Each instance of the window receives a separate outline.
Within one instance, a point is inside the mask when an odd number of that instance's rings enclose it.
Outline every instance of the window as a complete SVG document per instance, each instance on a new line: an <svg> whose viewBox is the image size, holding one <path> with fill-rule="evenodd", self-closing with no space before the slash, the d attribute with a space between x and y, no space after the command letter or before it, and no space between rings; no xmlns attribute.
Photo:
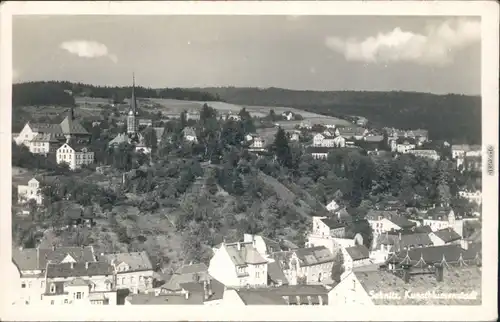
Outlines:
<svg viewBox="0 0 500 322"><path fill-rule="evenodd" d="M64 299L64 304L68 304L68 299Z"/></svg>
<svg viewBox="0 0 500 322"><path fill-rule="evenodd" d="M76 299L82 299L82 292L77 292L76 295Z"/></svg>
<svg viewBox="0 0 500 322"><path fill-rule="evenodd" d="M260 273L258 272L256 272L256 278L259 278L260 277Z"/></svg>
<svg viewBox="0 0 500 322"><path fill-rule="evenodd" d="M24 282L21 283L21 288L26 288L26 283Z"/></svg>
<svg viewBox="0 0 500 322"><path fill-rule="evenodd" d="M50 288L50 292L53 293L55 293L55 289L56 289L54 284L51 284Z"/></svg>
<svg viewBox="0 0 500 322"><path fill-rule="evenodd" d="M51 305L54 305L54 300L51 300Z"/></svg>
<svg viewBox="0 0 500 322"><path fill-rule="evenodd" d="M125 277L122 277L122 285L125 285Z"/></svg>

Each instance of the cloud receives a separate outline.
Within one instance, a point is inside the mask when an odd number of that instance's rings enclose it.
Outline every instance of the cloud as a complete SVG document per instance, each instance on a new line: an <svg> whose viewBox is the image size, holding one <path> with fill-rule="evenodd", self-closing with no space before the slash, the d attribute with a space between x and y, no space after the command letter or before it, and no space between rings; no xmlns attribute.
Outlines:
<svg viewBox="0 0 500 322"><path fill-rule="evenodd" d="M116 55L110 53L106 45L94 41L80 40L73 40L71 41L67 41L60 44L60 48L72 54L85 58L94 58L105 57L109 58L112 62L117 63L118 59Z"/></svg>
<svg viewBox="0 0 500 322"><path fill-rule="evenodd" d="M398 27L387 33L379 33L378 35L361 40L353 39L343 39L336 37L327 37L325 43L327 47L339 53L343 54L346 60L370 63L411 62L423 65L446 65L453 62L454 52L481 40L481 27L479 21L473 21L462 19L456 20L448 20L439 25L428 25L425 33L421 34L405 31Z"/></svg>

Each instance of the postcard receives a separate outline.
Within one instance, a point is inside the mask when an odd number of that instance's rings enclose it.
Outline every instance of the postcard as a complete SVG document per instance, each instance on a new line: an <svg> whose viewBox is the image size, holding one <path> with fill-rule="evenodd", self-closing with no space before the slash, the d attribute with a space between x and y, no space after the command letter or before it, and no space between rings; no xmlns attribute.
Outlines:
<svg viewBox="0 0 500 322"><path fill-rule="evenodd" d="M206 321L297 321L366 320L473 321L496 320L497 295L498 163L498 4L494 2L414 1L337 1L49 2L7 2L1 6L1 94L2 193L1 269L6 280L1 292L1 318L11 321L139 320Z"/></svg>

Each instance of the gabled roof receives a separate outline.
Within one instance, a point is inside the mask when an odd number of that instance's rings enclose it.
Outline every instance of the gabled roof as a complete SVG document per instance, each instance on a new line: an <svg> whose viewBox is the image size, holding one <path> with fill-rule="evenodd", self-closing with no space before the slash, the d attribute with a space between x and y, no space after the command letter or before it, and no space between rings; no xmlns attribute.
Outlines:
<svg viewBox="0 0 500 322"><path fill-rule="evenodd" d="M461 256L463 260L474 260L476 255L481 253L481 249L469 250L465 250L458 245L452 244L451 245L435 246L416 248L409 250L403 250L396 254L396 258L399 260L403 260L406 256L410 259L412 264L416 264L421 258L428 264L442 263L444 257L447 263L452 263L460 261L459 260Z"/></svg>
<svg viewBox="0 0 500 322"><path fill-rule="evenodd" d="M87 145L82 143L75 139L70 139L69 141L65 143L67 145L71 148L76 152L91 152ZM63 143L63 145L61 145L61 147L65 145Z"/></svg>
<svg viewBox="0 0 500 322"><path fill-rule="evenodd" d="M268 288L242 289L236 291L242 300L246 305L283 305L305 303L320 304L320 296L324 306L328 303L328 289L322 285L283 285L283 286Z"/></svg>
<svg viewBox="0 0 500 322"><path fill-rule="evenodd" d="M433 245L433 243L428 234L429 233L414 233L410 234L401 234L401 240L399 235L384 234L379 235L377 242L377 250L382 245L390 246L390 250L394 252L402 251L406 248L428 246Z"/></svg>
<svg viewBox="0 0 500 322"><path fill-rule="evenodd" d="M461 238L461 237L456 231L451 228L447 228L443 229L433 232L434 234L435 235L446 243L447 243L462 239Z"/></svg>
<svg viewBox="0 0 500 322"><path fill-rule="evenodd" d="M87 263L83 262L78 262L76 263L72 263L50 264L47 265L46 274L47 278L58 278L56 277L65 278L69 277L92 276L99 276L112 275L114 271L112 266L105 262L91 262Z"/></svg>
<svg viewBox="0 0 500 322"><path fill-rule="evenodd" d="M61 129L64 134L83 135L89 135L89 133L80 123L80 122L76 120L71 118L70 116L66 116L65 118L60 124Z"/></svg>
<svg viewBox="0 0 500 322"><path fill-rule="evenodd" d="M259 254L257 250L253 247L252 242L248 243L233 243L224 245L230 257L234 264L238 266L242 265L253 264L263 264L268 262ZM238 249L238 244L240 245L240 249Z"/></svg>
<svg viewBox="0 0 500 322"><path fill-rule="evenodd" d="M48 262L54 263L58 264L59 263L66 258L67 255L71 256L76 262L84 263L87 262L95 262L94 253L92 246L86 246L84 247L56 247L55 249L45 248L38 248L38 265L39 269L45 269Z"/></svg>
<svg viewBox="0 0 500 322"><path fill-rule="evenodd" d="M291 251L296 254L300 261L300 266L311 266L334 261L334 257L330 251L324 246L316 246L318 247L302 248Z"/></svg>
<svg viewBox="0 0 500 322"><path fill-rule="evenodd" d="M208 271L208 267L203 263L194 263L196 264L184 265L175 271L175 274L180 274L178 275L187 274L191 274L195 273L204 272Z"/></svg>
<svg viewBox="0 0 500 322"><path fill-rule="evenodd" d="M76 278L67 283L66 282L66 286L88 286L90 282L87 280L81 279L83 278L77 277L79 278Z"/></svg>
<svg viewBox="0 0 500 322"><path fill-rule="evenodd" d="M343 223L333 219L328 218L324 218L320 220L331 229L343 228L347 226Z"/></svg>
<svg viewBox="0 0 500 322"><path fill-rule="evenodd" d="M58 134L62 134L63 132L61 127L60 124L39 123L34 123L28 122L29 127L30 127L33 132L46 133Z"/></svg>
<svg viewBox="0 0 500 322"><path fill-rule="evenodd" d="M130 139L127 134L123 133L120 133L108 143L109 146L122 144L123 143L130 143Z"/></svg>
<svg viewBox="0 0 500 322"><path fill-rule="evenodd" d="M137 271L152 270L153 268L151 261L149 257L145 251L140 252L120 253L105 254L103 257L109 264L119 265L120 263L124 263L128 265L129 269L127 272L133 271Z"/></svg>
<svg viewBox="0 0 500 322"><path fill-rule="evenodd" d="M29 249L23 249L21 250L17 248L13 248L12 251L13 263L17 266L19 270L24 270L26 271L39 269L38 260L38 254L37 249L33 248Z"/></svg>
<svg viewBox="0 0 500 322"><path fill-rule="evenodd" d="M353 261L365 259L369 258L369 250L363 245L356 245L358 246L348 247L345 249L346 251L352 259Z"/></svg>
<svg viewBox="0 0 500 322"><path fill-rule="evenodd" d="M269 264L268 262L268 267L267 271L269 279L276 283L288 284L288 283L287 279L280 266L277 262L270 262Z"/></svg>
<svg viewBox="0 0 500 322"><path fill-rule="evenodd" d="M39 133L30 141L33 142L42 142L57 143L61 141L57 138L60 138L60 136L57 136L53 133Z"/></svg>

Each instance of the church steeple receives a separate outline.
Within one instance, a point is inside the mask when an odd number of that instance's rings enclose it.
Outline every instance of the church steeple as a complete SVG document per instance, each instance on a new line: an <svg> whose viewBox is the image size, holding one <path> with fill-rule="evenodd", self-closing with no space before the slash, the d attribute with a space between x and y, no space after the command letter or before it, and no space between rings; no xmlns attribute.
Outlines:
<svg viewBox="0 0 500 322"><path fill-rule="evenodd" d="M137 103L135 93L135 75L133 72L133 80L131 97L130 104L130 108L129 113L127 119L127 133L130 135L136 135L138 126L137 122L137 118L136 118L138 114L137 111Z"/></svg>

